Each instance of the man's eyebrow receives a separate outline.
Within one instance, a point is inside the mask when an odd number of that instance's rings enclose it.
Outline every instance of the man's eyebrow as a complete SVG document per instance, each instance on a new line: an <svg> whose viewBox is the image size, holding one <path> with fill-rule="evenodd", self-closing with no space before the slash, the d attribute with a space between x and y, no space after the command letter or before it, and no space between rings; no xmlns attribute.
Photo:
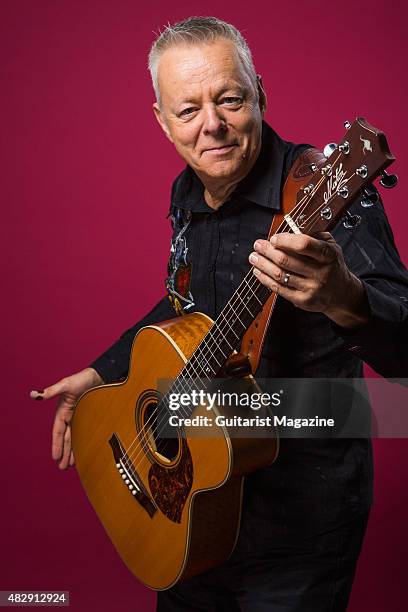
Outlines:
<svg viewBox="0 0 408 612"><path fill-rule="evenodd" d="M246 86L236 83L234 84L230 84L226 85L219 90L216 95L218 97L231 90L238 90L241 94L246 93L248 89Z"/></svg>
<svg viewBox="0 0 408 612"><path fill-rule="evenodd" d="M249 89L248 86L242 84L236 83L228 83L220 88L220 89L215 91L214 96L215 98L219 98L227 92L233 90L238 92L243 95L247 93ZM172 105L172 110L174 111L183 105L188 104L197 104L197 97L187 94L186 97L182 97L174 102Z"/></svg>
<svg viewBox="0 0 408 612"><path fill-rule="evenodd" d="M182 98L176 102L176 107L177 105L186 104L192 104L196 103L196 99L192 96L190 97Z"/></svg>

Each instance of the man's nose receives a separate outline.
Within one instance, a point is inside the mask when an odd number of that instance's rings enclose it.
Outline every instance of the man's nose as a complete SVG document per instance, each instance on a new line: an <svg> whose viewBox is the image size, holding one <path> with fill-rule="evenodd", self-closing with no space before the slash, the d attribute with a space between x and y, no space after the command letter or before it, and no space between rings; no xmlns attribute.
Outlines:
<svg viewBox="0 0 408 612"><path fill-rule="evenodd" d="M226 131L227 127L225 118L221 109L213 105L204 108L204 119L203 130L205 135L211 135L215 136Z"/></svg>

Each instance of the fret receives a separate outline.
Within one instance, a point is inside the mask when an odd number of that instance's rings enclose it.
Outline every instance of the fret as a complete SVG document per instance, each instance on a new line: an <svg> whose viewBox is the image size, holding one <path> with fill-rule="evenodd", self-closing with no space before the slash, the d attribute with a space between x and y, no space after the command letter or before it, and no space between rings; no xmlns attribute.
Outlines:
<svg viewBox="0 0 408 612"><path fill-rule="evenodd" d="M255 292L250 285L248 279L247 281L247 277L244 277L243 281L251 292L260 305L263 306L263 304L261 300L259 300L259 299ZM260 284L258 280L257 282L259 284Z"/></svg>
<svg viewBox="0 0 408 612"><path fill-rule="evenodd" d="M201 378L198 374L195 368L196 364L201 370L205 377L207 376L205 371L195 358L195 352L192 357L190 359L186 364L180 374L181 378L182 378L187 375L190 379L194 378L192 377ZM188 368L193 370L192 375L188 372ZM198 347L197 351L200 347ZM177 378L176 381L178 380Z"/></svg>
<svg viewBox="0 0 408 612"><path fill-rule="evenodd" d="M195 354L194 355L195 360L198 364L205 374L216 374L216 370L213 369L210 364L206 358L202 347L202 342L197 349ZM202 365L204 364L201 362L205 362L206 365Z"/></svg>
<svg viewBox="0 0 408 612"><path fill-rule="evenodd" d="M254 318L254 317L246 302L244 298L238 293L237 296L243 304L244 306L248 311L252 318Z"/></svg>
<svg viewBox="0 0 408 612"><path fill-rule="evenodd" d="M247 328L246 327L246 325L242 322L234 308L230 302L229 304L228 302L227 307L229 306L230 310L232 310L233 316L237 319L234 320L233 318L231 321L233 325L235 321L236 320L238 320L242 326L243 329ZM238 335L237 337L239 337Z"/></svg>
<svg viewBox="0 0 408 612"><path fill-rule="evenodd" d="M219 317L223 317L228 326L234 334L235 335L237 339L239 339L239 335L235 333L234 329L231 326L223 311L222 311L219 316ZM232 350L233 348L234 347L230 345L228 341L222 333L218 326L218 330L227 342L229 345ZM217 322L215 322L215 326L217 326Z"/></svg>
<svg viewBox="0 0 408 612"><path fill-rule="evenodd" d="M319 231L330 231L338 221L357 193L391 164L395 157L390 153L384 134L371 126L363 119L359 118L352 125L347 127L347 139L330 158L330 164L321 170L316 167L312 176L313 190L309 185L299 190L293 208L286 215L275 233L286 231L310 234ZM242 338L245 332L271 296L271 292L254 276L251 268L217 318L180 374L180 376L193 372L196 377L198 372L210 377L218 373Z"/></svg>
<svg viewBox="0 0 408 612"><path fill-rule="evenodd" d="M219 367L223 366L222 365L215 356L215 352L211 352L211 349L208 344L206 340L207 335L210 335L210 332L203 338L202 343L204 343L207 349L210 350L211 354L211 355L216 361ZM224 358L228 357L223 353L223 352L218 345L216 345L216 349L220 350Z"/></svg>

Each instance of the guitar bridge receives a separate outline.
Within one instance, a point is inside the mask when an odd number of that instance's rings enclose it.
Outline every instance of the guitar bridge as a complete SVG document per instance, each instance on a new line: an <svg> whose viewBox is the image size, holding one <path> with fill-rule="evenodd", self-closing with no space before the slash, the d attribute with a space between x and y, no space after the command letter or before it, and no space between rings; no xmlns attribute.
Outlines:
<svg viewBox="0 0 408 612"><path fill-rule="evenodd" d="M109 440L118 472L129 491L148 513L150 517L153 517L158 508L154 501L149 495L134 467L130 459L124 449L117 435L114 432Z"/></svg>

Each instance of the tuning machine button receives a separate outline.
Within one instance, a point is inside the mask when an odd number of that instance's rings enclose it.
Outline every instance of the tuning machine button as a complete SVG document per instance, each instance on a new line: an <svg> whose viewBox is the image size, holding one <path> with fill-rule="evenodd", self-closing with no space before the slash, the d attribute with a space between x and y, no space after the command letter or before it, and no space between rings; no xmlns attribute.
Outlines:
<svg viewBox="0 0 408 612"><path fill-rule="evenodd" d="M327 208L322 209L320 213L322 219L326 220L330 220L332 217L332 211L329 207L325 207Z"/></svg>
<svg viewBox="0 0 408 612"><path fill-rule="evenodd" d="M393 174L389 175L384 169L381 173L382 177L380 180L380 184L385 188L389 189L393 188L397 185L398 181L398 179L397 175Z"/></svg>
<svg viewBox="0 0 408 612"><path fill-rule="evenodd" d="M337 193L343 198L346 199L349 195L349 191L347 187L341 187L343 188L339 189Z"/></svg>
<svg viewBox="0 0 408 612"><path fill-rule="evenodd" d="M348 211L346 211L345 216L343 222L343 226L347 229L353 229L360 225L361 221L361 216L359 215L353 215Z"/></svg>
<svg viewBox="0 0 408 612"><path fill-rule="evenodd" d="M339 146L335 143L329 143L324 147L323 152L324 155L327 159L338 147Z"/></svg>
<svg viewBox="0 0 408 612"><path fill-rule="evenodd" d="M327 164L327 165L321 168L321 173L322 175L331 176L332 172L332 166L331 164Z"/></svg>
<svg viewBox="0 0 408 612"><path fill-rule="evenodd" d="M349 130L348 129L352 126L351 125L350 121L346 120L345 122L344 120L344 125L345 129Z"/></svg>
<svg viewBox="0 0 408 612"><path fill-rule="evenodd" d="M367 208L371 207L379 201L379 196L377 191L371 190L367 188L364 188L362 192L362 197L360 201L360 203L363 208Z"/></svg>
<svg viewBox="0 0 408 612"><path fill-rule="evenodd" d="M350 145L348 141L343 141L345 142L338 146L339 151L340 151L346 155L348 155L350 151Z"/></svg>
<svg viewBox="0 0 408 612"><path fill-rule="evenodd" d="M303 191L306 195L310 193L313 189L315 185L312 183L309 184L303 188Z"/></svg>
<svg viewBox="0 0 408 612"><path fill-rule="evenodd" d="M356 169L356 174L360 177L364 179L366 178L368 174L368 170L366 165L364 163L363 165Z"/></svg>

